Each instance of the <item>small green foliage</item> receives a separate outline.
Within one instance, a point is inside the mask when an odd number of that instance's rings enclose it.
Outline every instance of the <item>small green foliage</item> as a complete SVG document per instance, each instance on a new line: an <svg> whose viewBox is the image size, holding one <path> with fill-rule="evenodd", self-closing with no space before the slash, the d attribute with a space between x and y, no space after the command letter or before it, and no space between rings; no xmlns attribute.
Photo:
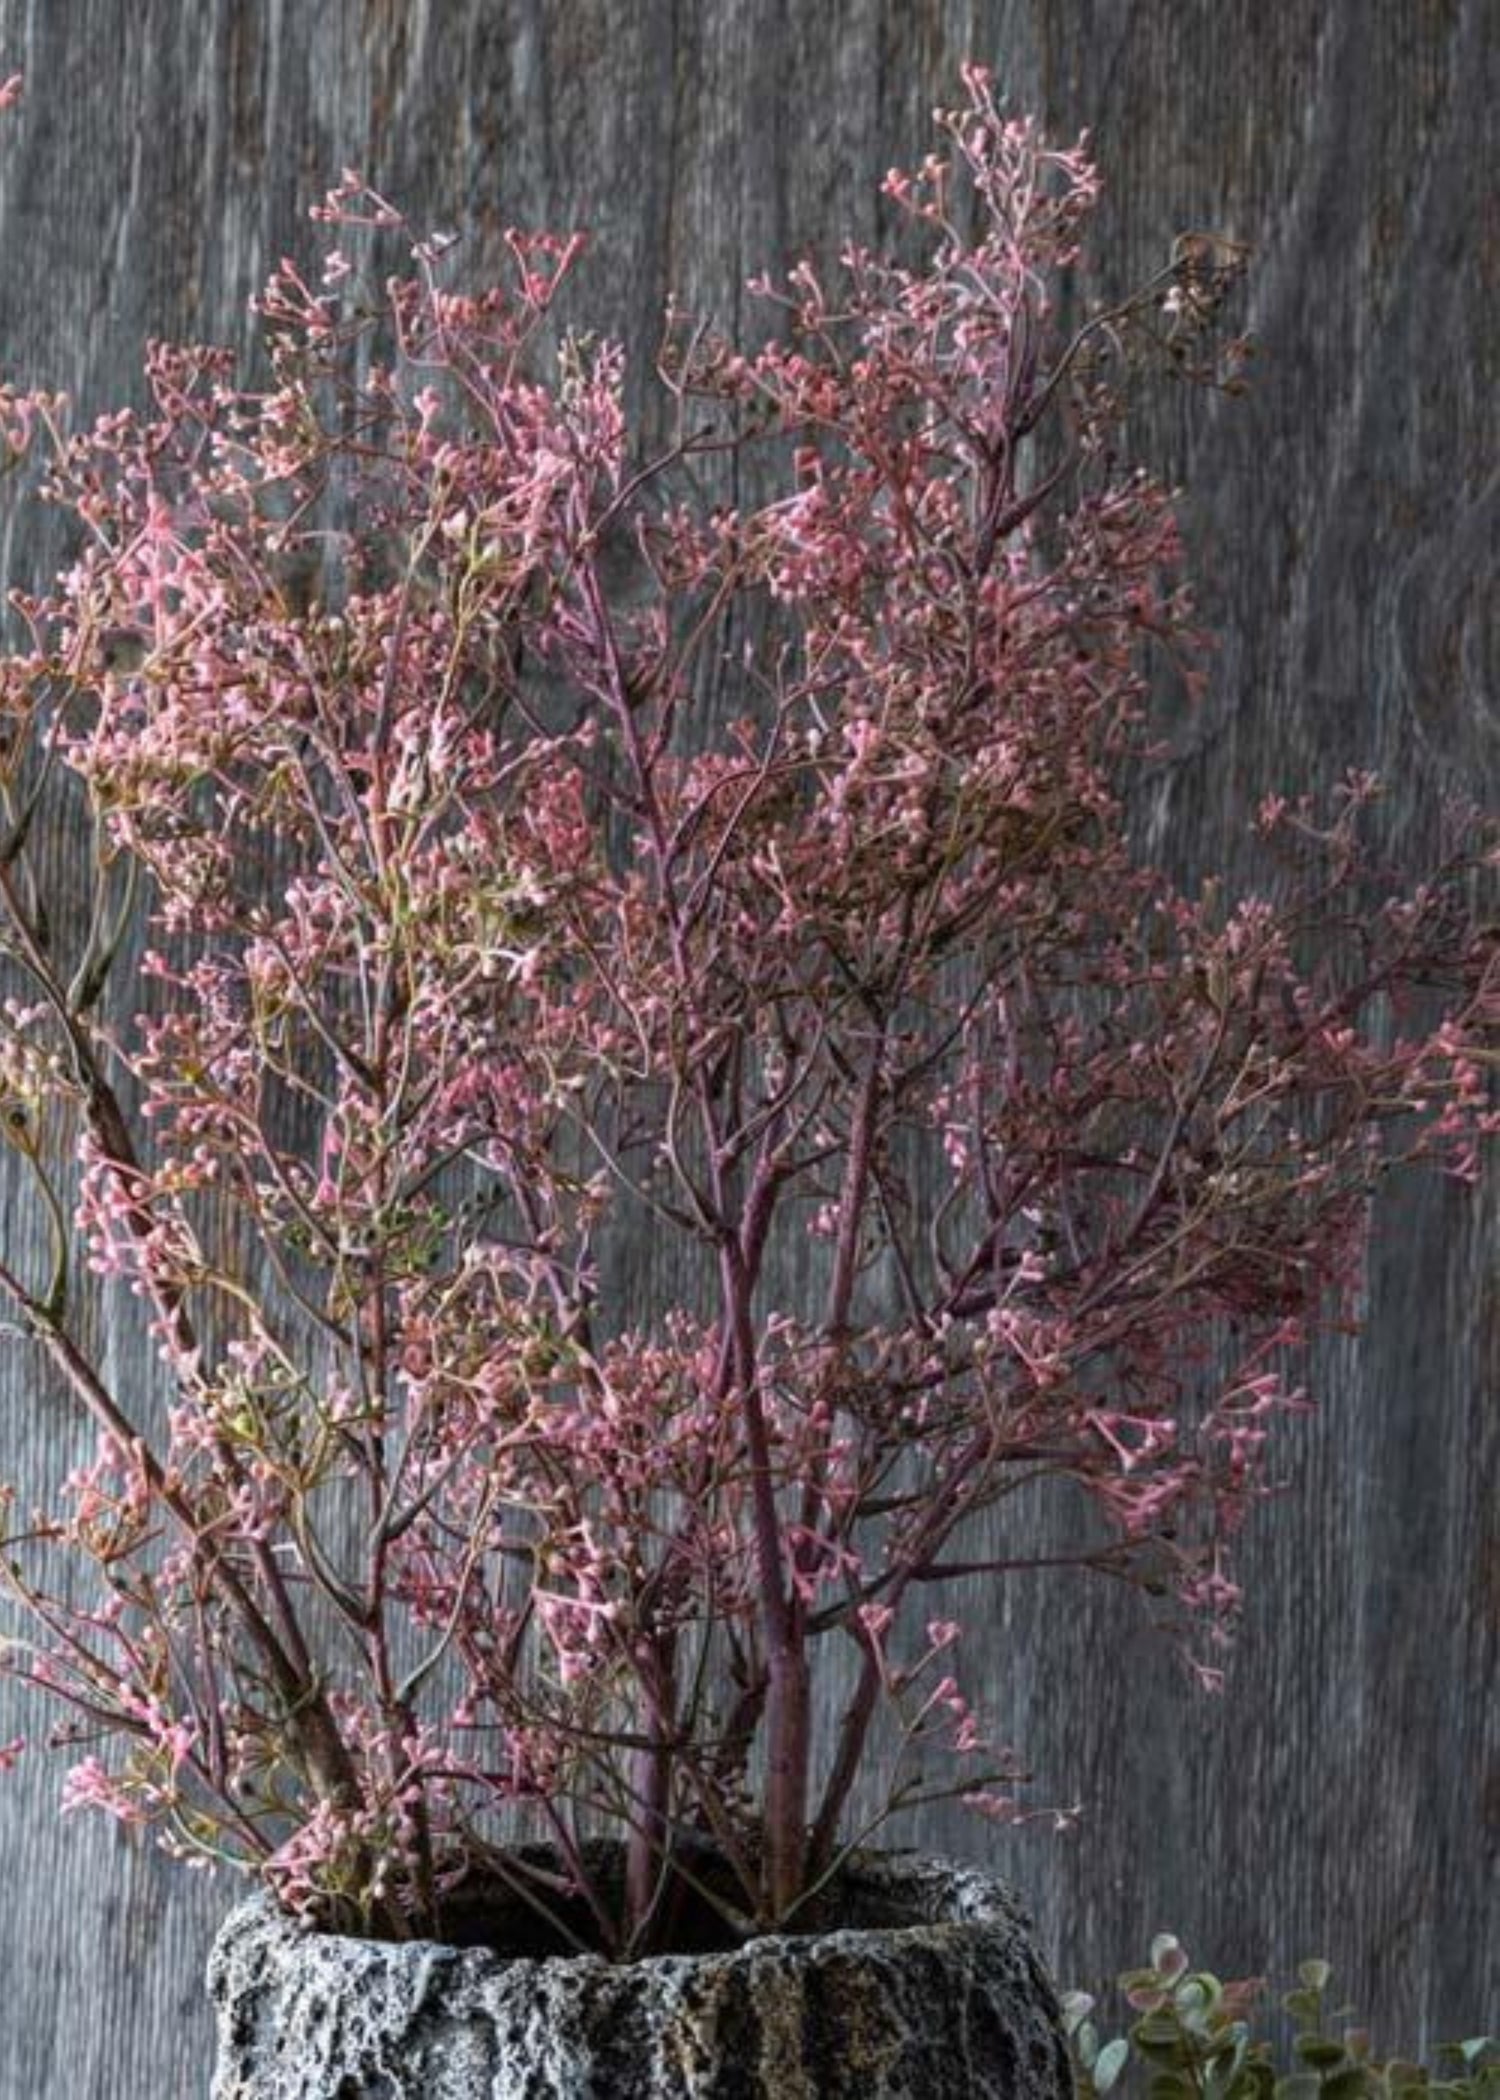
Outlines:
<svg viewBox="0 0 1500 2100"><path fill-rule="evenodd" d="M1113 2087L1128 2057L1129 2044L1121 2037L1101 2046L1097 2029L1088 2016L1095 2002L1086 1992L1068 1992L1062 2001L1065 2028L1071 2048L1079 2091L1103 2096Z"/></svg>
<svg viewBox="0 0 1500 2100"><path fill-rule="evenodd" d="M1374 2060L1368 2032L1346 2023L1353 2010L1327 2006L1331 1966L1321 1959L1299 1964L1297 1986L1280 1999L1294 2023L1289 2062L1282 2063L1271 2040L1252 2032L1251 2016L1262 1997L1263 1978L1224 1982L1207 1970L1194 1970L1176 1937L1162 1933L1152 1941L1150 1965L1121 1973L1116 1986L1137 2017L1126 2038L1101 2039L1094 1998L1078 1990L1064 1994L1063 2009L1079 2100L1094 2100L1117 2087L1133 2054L1141 2075L1125 2088L1150 2100L1500 2100L1500 2042L1480 2036L1439 2048L1436 2071L1406 2059Z"/></svg>

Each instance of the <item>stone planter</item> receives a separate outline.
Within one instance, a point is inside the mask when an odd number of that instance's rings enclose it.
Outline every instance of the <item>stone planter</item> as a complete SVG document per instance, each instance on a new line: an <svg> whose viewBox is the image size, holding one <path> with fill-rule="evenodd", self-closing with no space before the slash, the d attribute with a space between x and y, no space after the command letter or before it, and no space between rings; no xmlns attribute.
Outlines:
<svg viewBox="0 0 1500 2100"><path fill-rule="evenodd" d="M317 1934L287 1919L264 1894L243 1903L223 1925L207 1971L218 2018L219 2053L212 2100L841 2100L1071 2100L1071 2080L1056 1999L1013 1895L986 1873L923 1857L866 1855L840 1879L829 1931L759 1937L728 1951L663 1955L624 1965L589 1956L520 1956L531 1915L520 1902L491 1898L484 1913L485 1945L385 1944Z"/></svg>

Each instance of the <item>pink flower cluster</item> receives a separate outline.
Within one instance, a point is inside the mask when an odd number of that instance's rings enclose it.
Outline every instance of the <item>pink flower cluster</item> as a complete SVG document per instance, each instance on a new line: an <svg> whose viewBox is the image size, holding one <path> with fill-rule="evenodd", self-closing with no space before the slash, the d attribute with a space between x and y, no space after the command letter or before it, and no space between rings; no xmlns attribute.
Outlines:
<svg viewBox="0 0 1500 2100"><path fill-rule="evenodd" d="M560 325L577 239L512 233L492 288L454 291L452 243L414 241L412 277L372 293L364 255L401 215L351 174L319 211L342 243L321 273L283 264L260 303L272 378L252 391L220 350L153 347L149 404L57 446L49 493L87 532L74 565L24 608L31 635L0 667L9 764L42 783L59 755L94 824L96 916L76 956L43 934L29 846L0 868L7 943L33 979L0 1048L28 1101L9 1131L57 1228L51 1272L0 1264L0 1284L100 1434L99 1455L5 1559L40 1634L24 1672L67 1708L66 1740L121 1736L125 1761L76 1764L65 1801L156 1826L176 1851L254 1866L293 1908L399 1933L433 1925L456 1875L540 1830L571 1878L613 1951L651 1945L685 1843L717 1845L757 1921L784 1921L841 1856L857 1798L896 1811L942 1788L1014 1820L1022 1774L962 1689L944 1581L1054 1563L1110 1572L1225 1632L1240 1599L1228 1556L1281 1418L1304 1405L1290 1366L1305 1337L1348 1307L1378 1176L1423 1155L1469 1178L1493 1132L1500 970L1474 891L1497 865L1493 833L1464 820L1423 883L1394 897L1374 869L1370 783L1260 812L1266 850L1286 859L1264 899L1183 894L1133 850L1122 799L1160 662L1201 680L1169 496L1119 451L1104 337L1180 345L1196 312L1174 264L1111 316L1061 336L1054 308L1098 192L1092 165L1003 113L977 67L923 167L886 180L908 244L764 283L775 330L746 348L673 315L660 363L669 434L655 451L626 433L622 354ZM86 1296L138 1298L159 1358L144 1390L119 1390ZM997 1553L985 1512L1062 1488L1076 1528L1055 1554ZM628 1833L626 1896L613 1910L589 1874L581 1832L604 1821ZM56 427L55 403L0 396L0 440L23 446ZM823 1670L849 1687L831 1742L812 1725ZM752 447L773 493L737 506L726 496ZM96 1599L44 1573L57 1550L92 1564ZM138 934L147 956L133 988L110 971Z"/></svg>

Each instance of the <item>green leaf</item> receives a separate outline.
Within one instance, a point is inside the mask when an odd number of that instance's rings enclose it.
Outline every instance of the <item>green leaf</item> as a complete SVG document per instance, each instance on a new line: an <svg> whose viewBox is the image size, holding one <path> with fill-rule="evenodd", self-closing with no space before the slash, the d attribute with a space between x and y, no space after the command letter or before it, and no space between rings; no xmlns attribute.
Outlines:
<svg viewBox="0 0 1500 2100"><path fill-rule="evenodd" d="M1078 1990L1070 1990L1061 1994L1060 2001L1065 2033L1071 2036L1077 2031L1090 2012L1094 2009L1095 2001L1089 1993Z"/></svg>
<svg viewBox="0 0 1500 2100"><path fill-rule="evenodd" d="M1298 1975L1301 1983L1313 1992L1321 1993L1326 1988L1332 1973L1331 1966L1326 1960L1316 1958L1302 1961L1298 1967Z"/></svg>
<svg viewBox="0 0 1500 2100"><path fill-rule="evenodd" d="M1207 1972L1195 1972L1178 1983L1173 1994L1180 2014L1192 2015L1192 2023L1196 2025L1213 2012L1223 1995L1222 1986L1217 1977Z"/></svg>
<svg viewBox="0 0 1500 2100"><path fill-rule="evenodd" d="M1130 2039L1145 2058L1154 2064L1163 2064L1172 2071L1179 2071L1192 2060L1187 2039L1176 2020L1166 2020L1150 2013L1145 2020L1138 2020L1130 2030Z"/></svg>
<svg viewBox="0 0 1500 2100"><path fill-rule="evenodd" d="M1341 2042L1321 2035L1299 2034L1294 2041L1294 2051L1300 2060L1316 2070L1323 2071L1344 2064L1347 2060L1347 2051Z"/></svg>
<svg viewBox="0 0 1500 2100"><path fill-rule="evenodd" d="M1242 2022L1226 2036L1229 2046L1218 2051L1208 2065L1205 2083L1209 2100L1228 2100L1234 2090L1247 2055L1248 2037Z"/></svg>
<svg viewBox="0 0 1500 2100"><path fill-rule="evenodd" d="M1138 1985L1125 1993L1127 2004L1135 2011L1148 2015L1157 2013L1170 2003L1170 1992L1159 1986L1146 1987Z"/></svg>
<svg viewBox="0 0 1500 2100"><path fill-rule="evenodd" d="M1429 2075L1425 2067L1410 2061L1393 2059L1384 2066L1385 2079L1388 2091L1392 2094L1426 2092L1429 2082Z"/></svg>
<svg viewBox="0 0 1500 2100"><path fill-rule="evenodd" d="M1117 2081L1129 2054L1129 2046L1124 2038L1117 2037L1101 2049L1091 2071L1096 2094L1107 2094Z"/></svg>
<svg viewBox="0 0 1500 2100"><path fill-rule="evenodd" d="M1274 2100L1318 2100L1322 2090L1321 2081L1315 2073L1302 2072L1288 2075L1277 2080L1274 2087Z"/></svg>
<svg viewBox="0 0 1500 2100"><path fill-rule="evenodd" d="M1180 2024L1170 2012L1154 2012L1146 2015L1131 2028L1131 2039L1142 2054L1155 2061L1179 2066L1188 2059Z"/></svg>
<svg viewBox="0 0 1500 2100"><path fill-rule="evenodd" d="M1158 2072L1152 2076L1148 2089L1150 2100L1197 2100L1197 2090L1192 2078L1178 2072Z"/></svg>
<svg viewBox="0 0 1500 2100"><path fill-rule="evenodd" d="M1098 2052L1098 2040L1097 2031L1091 2023L1085 2021L1070 2038L1074 2052L1079 2063L1085 2070L1091 2071Z"/></svg>
<svg viewBox="0 0 1500 2100"><path fill-rule="evenodd" d="M1352 2064L1323 2078L1321 2088L1322 2100L1360 2100L1374 2089L1374 2082L1370 2074L1363 2066Z"/></svg>

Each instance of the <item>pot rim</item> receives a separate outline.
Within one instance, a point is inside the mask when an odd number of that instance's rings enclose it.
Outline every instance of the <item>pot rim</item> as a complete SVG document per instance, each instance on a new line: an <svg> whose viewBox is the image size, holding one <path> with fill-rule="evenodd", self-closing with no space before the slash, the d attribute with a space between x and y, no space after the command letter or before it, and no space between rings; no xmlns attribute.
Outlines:
<svg viewBox="0 0 1500 2100"><path fill-rule="evenodd" d="M436 1956L498 1970L576 1965L621 1972L668 1964L683 1970L734 1965L797 1949L813 1959L817 1950L849 1951L876 1943L895 1948L921 1941L961 1945L966 1938L1034 1930L1030 1916L1012 1888L985 1865L903 1847L894 1851L862 1850L851 1854L839 1870L835 1885L851 1881L887 1891L894 1902L909 1888L915 1904L926 1891L929 1913L889 1924L832 1924L803 1931L771 1930L753 1935L734 1946L710 1950L662 1951L618 1962L595 1950L513 1954L479 1943L462 1944L429 1937L398 1941L326 1930L284 1908L271 1890L257 1886L234 1907L221 1925L215 1944L256 1936L273 1938L287 1954L310 1943L340 1950L341 1959L386 1965L397 1956L407 1962L429 1962ZM618 1840L589 1840L584 1850L624 1852ZM513 1847L514 1852L556 1856L546 1844Z"/></svg>

